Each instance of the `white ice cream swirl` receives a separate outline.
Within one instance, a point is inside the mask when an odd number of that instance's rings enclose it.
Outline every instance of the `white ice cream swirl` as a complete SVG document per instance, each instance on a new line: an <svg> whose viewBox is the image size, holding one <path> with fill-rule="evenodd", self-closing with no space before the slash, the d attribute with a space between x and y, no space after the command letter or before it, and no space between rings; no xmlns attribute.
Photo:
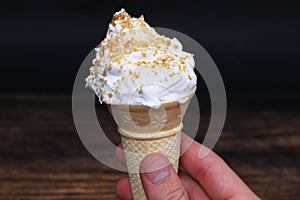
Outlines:
<svg viewBox="0 0 300 200"><path fill-rule="evenodd" d="M136 18L132 17L123 9L114 15L109 27L106 37L96 49L96 57L93 61L93 65L90 69L90 75L86 78L87 86L93 89L101 102L114 105L123 104L135 104L158 108L163 102L178 101L182 103L188 100L188 95L196 86L197 78L193 70L195 65L193 55L182 51L182 44L175 38L171 39L160 35L144 21L143 16Z"/></svg>

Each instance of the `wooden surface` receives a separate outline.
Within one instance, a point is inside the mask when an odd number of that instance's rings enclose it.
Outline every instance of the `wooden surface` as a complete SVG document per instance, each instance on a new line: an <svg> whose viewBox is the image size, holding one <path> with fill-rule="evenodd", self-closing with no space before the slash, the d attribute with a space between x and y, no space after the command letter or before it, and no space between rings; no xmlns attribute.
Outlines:
<svg viewBox="0 0 300 200"><path fill-rule="evenodd" d="M0 199L6 200L15 199L102 199L116 199L114 192L114 187L117 180L127 174L112 169L100 163L90 155L81 142L76 132L72 118L71 105L71 98L67 96L29 96L12 95L0 97ZM270 104L268 99L253 101L233 101L229 100L227 118L224 130L214 150L221 155L248 185L256 193L263 199L300 199L300 194L300 112L299 99L286 100L280 99ZM208 123L209 115L204 111L201 115L201 123ZM113 142L118 143L119 137L113 134L112 138ZM107 124L113 126L113 121Z"/></svg>

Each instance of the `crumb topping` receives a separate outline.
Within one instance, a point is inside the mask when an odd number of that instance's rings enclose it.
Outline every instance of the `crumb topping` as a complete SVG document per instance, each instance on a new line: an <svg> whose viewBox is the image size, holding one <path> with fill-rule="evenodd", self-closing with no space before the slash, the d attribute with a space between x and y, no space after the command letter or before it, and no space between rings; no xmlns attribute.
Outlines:
<svg viewBox="0 0 300 200"><path fill-rule="evenodd" d="M137 18L132 17L123 9L114 14L111 23L109 23L108 30L105 38L96 49L96 55L93 61L93 65L90 69L90 75L86 78L87 85L93 89L99 97L100 102L104 101L108 103L112 103L122 98L128 94L132 95L133 90L137 96L144 95L147 91L145 88L148 82L154 82L156 81L165 85L179 83L178 88L185 87L194 87L196 78L193 70L194 64L193 55L182 51L182 44L175 38L171 39L164 36L160 35L144 21L144 15Z"/></svg>

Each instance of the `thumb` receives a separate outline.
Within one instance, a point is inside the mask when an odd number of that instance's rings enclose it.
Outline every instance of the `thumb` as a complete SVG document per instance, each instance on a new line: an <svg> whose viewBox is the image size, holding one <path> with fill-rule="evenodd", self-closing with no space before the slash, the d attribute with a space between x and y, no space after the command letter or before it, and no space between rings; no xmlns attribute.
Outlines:
<svg viewBox="0 0 300 200"><path fill-rule="evenodd" d="M142 162L140 167L142 183L146 194L149 200L174 200L178 199L183 200L187 200L188 196L182 183L168 159L163 155L159 153L154 153L145 157Z"/></svg>

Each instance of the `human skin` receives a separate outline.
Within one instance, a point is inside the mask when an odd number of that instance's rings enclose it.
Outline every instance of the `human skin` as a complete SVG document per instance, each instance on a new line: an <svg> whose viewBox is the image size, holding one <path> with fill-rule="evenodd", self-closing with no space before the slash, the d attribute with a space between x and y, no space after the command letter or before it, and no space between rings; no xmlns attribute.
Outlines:
<svg viewBox="0 0 300 200"><path fill-rule="evenodd" d="M140 169L141 173L141 177L146 194L149 200L190 199L211 199L250 200L259 199L226 163L217 154L198 143L194 141L186 135L182 133L181 149L185 150L180 159L181 166L185 169L188 174L181 172L177 174L168 159L160 153L154 153L147 156L142 161ZM130 187L130 182L128 176L119 180L116 185L116 193L119 198L122 199L128 200L133 198ZM123 153L120 149L115 152L119 160L124 163L125 159ZM205 156L199 156L200 150L201 148L201 153L205 153ZM162 166L160 170L158 166Z"/></svg>

